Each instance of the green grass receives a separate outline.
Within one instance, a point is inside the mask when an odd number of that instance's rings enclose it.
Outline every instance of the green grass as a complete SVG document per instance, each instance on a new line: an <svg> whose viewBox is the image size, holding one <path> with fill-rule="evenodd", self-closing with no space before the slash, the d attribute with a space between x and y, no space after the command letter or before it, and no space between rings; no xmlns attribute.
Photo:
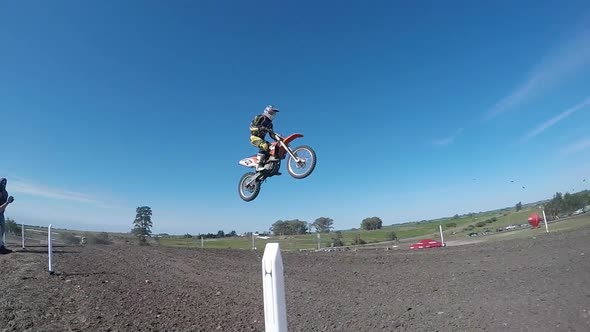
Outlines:
<svg viewBox="0 0 590 332"><path fill-rule="evenodd" d="M343 242L347 246L352 245L354 239L358 236L368 244L389 241L389 233L394 230L400 242L408 242L427 237L439 239L439 225L443 226L445 240L465 239L470 232L482 233L487 227L495 238L508 238L513 236L517 233L539 230L527 230L507 232L496 232L496 228L504 228L509 225L516 224L528 223L528 217L533 211L542 215L542 211L530 205L525 205L522 211L516 212L513 208L479 213L468 216L440 218L432 220L391 225L387 225L380 229L370 231L359 229L341 230ZM294 236L272 236L268 239L255 238L255 245L260 251L268 242L278 242L283 250L290 251L302 249L317 249L317 234L307 234ZM204 248L211 249L238 249L251 250L253 240L249 237L229 237L218 239L204 239ZM173 247L196 248L201 248L201 239L197 237L187 238L180 235L159 238L158 242L150 238L150 243ZM577 227L581 224L590 222L590 213L582 218L576 217L574 221L561 222L550 225L550 230L557 230ZM108 233L114 241L135 241L134 237L126 233ZM336 235L332 232L328 234L321 234L321 248L328 247ZM487 220L494 217L498 218L496 222L489 223L482 227L475 227L476 223ZM91 232L71 231L77 234L87 234L99 232ZM473 230L463 230L471 225L474 225ZM457 227L447 227L451 223L455 223ZM38 229L33 226L27 226L27 228ZM37 230L47 230L41 227ZM55 229L57 233L63 230Z"/></svg>
<svg viewBox="0 0 590 332"><path fill-rule="evenodd" d="M578 229L582 227L590 226L590 214L588 213L583 215L577 216L557 222L548 224L549 233L562 231ZM537 229L528 228L515 231L499 233L492 236L486 237L486 240L502 240L524 238L528 238L536 236L543 236L546 232L544 223L542 221Z"/></svg>
<svg viewBox="0 0 590 332"><path fill-rule="evenodd" d="M317 239L315 234L306 234L308 235L290 236L275 236L265 239L255 238L255 246L262 249L268 242L278 242L283 250L292 250L317 248ZM231 238L211 239L204 239L203 244L203 248L212 249L252 249L252 239L249 237L229 237ZM166 246L192 248L201 248L201 239L195 237L187 239L179 237L160 238L160 245ZM322 235L322 247L325 247L328 238Z"/></svg>
<svg viewBox="0 0 590 332"><path fill-rule="evenodd" d="M462 230L470 225L474 225L478 222L496 217L498 221L487 224L483 227L475 227L472 231L480 232L488 227L494 234L497 228L515 224L528 223L528 217L531 212L542 212L532 208L528 208L518 212L512 211L500 211L481 213L470 216L464 216L456 218L443 218L415 223L398 224L386 226L378 230L369 231L360 229L345 230L341 231L343 243L347 246L353 244L354 239L358 236L368 244L389 241L389 233L394 230L399 240L406 240L423 237L439 238L439 225L443 225L445 239L464 238L470 231ZM268 242L278 242L283 250L289 251L303 249L317 249L317 234L307 234L305 235L283 236L272 236L268 240L256 238L255 243L256 248L263 248ZM218 249L252 249L252 238L240 237L216 239L205 239L203 247ZM201 239L195 237L186 239L181 236L160 238L160 245L176 247L201 248ZM328 234L321 234L321 248L328 247L336 234L333 232ZM446 226L452 222L458 226L451 228Z"/></svg>
<svg viewBox="0 0 590 332"><path fill-rule="evenodd" d="M381 229L370 231L357 229L341 231L343 239L345 245L351 245L354 238L358 235L369 244L379 242L388 241L388 235L390 231L394 230L401 241L419 237L426 237L439 238L439 224L445 225L451 222L458 224L456 228L444 228L445 240L464 239L469 232L461 231L464 227L496 216L498 220L483 227L477 227L473 230L480 232L485 228L491 229L493 235L487 236L486 239L505 239L523 237L528 237L535 234L541 234L545 232L543 222L538 230L526 229L508 232L495 232L496 228L503 227L514 224L528 223L528 217L531 212L539 212L532 207L518 212L513 211L503 216L506 212L481 214L475 217L462 217L458 219L448 218L439 219L426 222L386 226ZM317 234L312 234L291 236L272 236L268 239L255 238L255 245L260 251L268 242L278 242L282 250L289 251L295 251L301 249L317 249ZM204 239L204 249L239 249L250 250L252 246L252 239L248 237L233 237L218 239ZM186 239L181 236L172 236L159 239L160 245L174 247L201 248L201 239L196 237ZM560 222L549 225L550 231L554 231L577 228L581 226L590 224L590 213ZM335 232L327 234L321 234L321 248L328 247L332 237L336 236ZM454 231L458 232L454 235L450 235Z"/></svg>
<svg viewBox="0 0 590 332"><path fill-rule="evenodd" d="M371 231L359 229L345 230L341 231L342 239L345 246L352 245L355 238L358 236L368 244L389 241L389 233L394 230L399 240L403 240L421 237L428 237L439 238L439 224L445 225L449 223L454 223L458 226L454 229L459 229L463 226L493 216L493 214L487 213L481 214L476 217L446 218L417 223L410 223L386 226L380 229ZM313 249L317 248L317 234L307 234L305 235L283 236L272 236L267 240L257 238L255 242L256 248L263 248L267 242L278 242L283 250L289 251L303 249ZM252 249L252 242L251 238L232 237L233 238L211 239L204 239L203 248L245 249ZM188 239L179 236L177 237L160 238L160 245L166 246L192 248L201 248L201 239L193 237ZM321 247L324 248L329 246L336 234L334 232L327 234L321 234Z"/></svg>

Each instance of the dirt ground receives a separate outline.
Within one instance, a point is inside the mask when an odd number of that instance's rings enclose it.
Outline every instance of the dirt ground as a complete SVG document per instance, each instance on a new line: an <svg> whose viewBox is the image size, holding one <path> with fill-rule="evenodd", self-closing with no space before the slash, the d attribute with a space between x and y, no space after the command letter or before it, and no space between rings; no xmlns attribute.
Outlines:
<svg viewBox="0 0 590 332"><path fill-rule="evenodd" d="M406 249L385 251L283 253L289 327L290 331L590 331L590 226L575 231L548 233L531 238L412 251ZM109 246L57 247L54 259L56 275L48 275L46 248L38 247L0 257L0 331L264 331L261 262L262 251L179 249L118 244Z"/></svg>

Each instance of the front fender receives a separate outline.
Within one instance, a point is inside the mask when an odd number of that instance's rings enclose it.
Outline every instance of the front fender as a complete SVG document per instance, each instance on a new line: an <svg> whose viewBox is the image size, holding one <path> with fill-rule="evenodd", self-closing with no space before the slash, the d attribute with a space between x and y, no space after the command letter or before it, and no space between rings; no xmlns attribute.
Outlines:
<svg viewBox="0 0 590 332"><path fill-rule="evenodd" d="M298 138L304 137L304 135L299 133L294 133L286 137L283 141L286 144L288 144L294 140Z"/></svg>

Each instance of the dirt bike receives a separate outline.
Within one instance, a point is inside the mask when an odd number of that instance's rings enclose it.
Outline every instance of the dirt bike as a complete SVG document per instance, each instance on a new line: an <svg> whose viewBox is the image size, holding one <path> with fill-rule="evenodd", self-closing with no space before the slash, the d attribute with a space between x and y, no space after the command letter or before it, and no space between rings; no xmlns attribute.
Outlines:
<svg viewBox="0 0 590 332"><path fill-rule="evenodd" d="M288 157L288 161L287 171L294 179L302 179L307 177L314 171L316 164L316 153L311 147L304 145L292 148L288 145L294 140L304 136L298 132L285 137L275 132L274 133L275 142L272 142L269 148L269 155L264 164L264 169L259 171L246 173L240 178L238 190L240 197L245 201L252 201L259 195L261 188L261 184L268 178L277 175L281 166L281 161ZM258 162L258 157L255 155L240 160L239 164L243 166L256 169ZM300 153L309 153L308 157L299 156ZM307 166L309 169L299 172Z"/></svg>

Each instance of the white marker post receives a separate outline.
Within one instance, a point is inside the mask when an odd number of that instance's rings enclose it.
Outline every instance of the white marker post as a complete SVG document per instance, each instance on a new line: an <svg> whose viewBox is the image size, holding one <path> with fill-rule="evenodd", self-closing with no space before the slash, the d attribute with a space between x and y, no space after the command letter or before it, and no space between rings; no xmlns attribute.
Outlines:
<svg viewBox="0 0 590 332"><path fill-rule="evenodd" d="M441 238L441 243L442 241L443 246L445 246L444 238L443 234L442 225L439 225L440 234Z"/></svg>
<svg viewBox="0 0 590 332"><path fill-rule="evenodd" d="M543 217L546 230L547 234L549 232L548 229L547 221L545 211L543 208Z"/></svg>
<svg viewBox="0 0 590 332"><path fill-rule="evenodd" d="M204 246L204 238L205 237L201 236L201 247L203 250Z"/></svg>
<svg viewBox="0 0 590 332"><path fill-rule="evenodd" d="M318 243L317 242L318 248L318 250L321 250L321 238L320 233L317 233L317 237Z"/></svg>
<svg viewBox="0 0 590 332"><path fill-rule="evenodd" d="M264 301L265 327L265 332L284 332L288 331L284 285L283 266L279 243L268 243L265 248L262 263L263 289Z"/></svg>
<svg viewBox="0 0 590 332"><path fill-rule="evenodd" d="M255 244L255 236L253 231L252 236L252 250L255 250L256 249Z"/></svg>
<svg viewBox="0 0 590 332"><path fill-rule="evenodd" d="M52 225L50 224L48 227L48 268L49 274L53 275L54 273L52 266L52 248L51 229Z"/></svg>
<svg viewBox="0 0 590 332"><path fill-rule="evenodd" d="M21 224L21 235L22 249L25 249L25 243L24 228L24 224L25 223Z"/></svg>

